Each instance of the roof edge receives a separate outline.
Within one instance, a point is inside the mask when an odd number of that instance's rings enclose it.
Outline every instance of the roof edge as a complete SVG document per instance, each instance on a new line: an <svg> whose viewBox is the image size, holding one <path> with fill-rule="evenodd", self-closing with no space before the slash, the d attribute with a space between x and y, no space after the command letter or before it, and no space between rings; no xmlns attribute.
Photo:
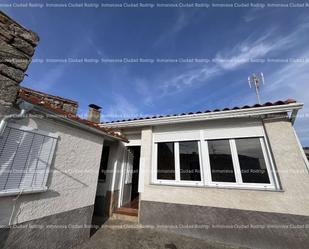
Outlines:
<svg viewBox="0 0 309 249"><path fill-rule="evenodd" d="M151 118L147 118L135 120L127 121L123 121L111 123L100 123L100 127L121 128L137 127L146 126L161 125L175 123L179 123L196 122L200 121L221 119L232 118L239 118L244 117L257 116L269 114L276 114L284 112L291 112L294 110L299 110L303 108L303 103L299 103L293 100L280 105L273 105L257 107L249 107L240 109L233 109L209 112L187 114L183 115L167 116Z"/></svg>
<svg viewBox="0 0 309 249"><path fill-rule="evenodd" d="M81 118L76 115L66 112L60 109L56 109L52 107L48 104L42 102L38 99L24 95L21 92L18 97L22 100L29 103L33 104L35 107L35 111L37 111L49 114L58 119L62 120L82 129L88 130L88 131L108 137L125 142L128 142L128 139L126 137L116 133L112 128L104 127L100 127L100 125Z"/></svg>

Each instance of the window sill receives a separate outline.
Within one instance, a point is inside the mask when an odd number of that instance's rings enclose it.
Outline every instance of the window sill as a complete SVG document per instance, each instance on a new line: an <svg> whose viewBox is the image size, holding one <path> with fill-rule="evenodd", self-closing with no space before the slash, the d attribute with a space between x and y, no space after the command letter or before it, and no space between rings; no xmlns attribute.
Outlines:
<svg viewBox="0 0 309 249"><path fill-rule="evenodd" d="M264 188L266 187L262 187L242 186L227 186L209 185L205 185L201 183L181 183L163 182L152 182L154 183L150 183L150 185L157 186L163 186L182 187L187 187L206 188L224 189L229 190L243 190L258 191L277 192L284 192L284 190L280 189L276 189L272 187Z"/></svg>
<svg viewBox="0 0 309 249"><path fill-rule="evenodd" d="M4 190L0 191L0 197L9 196L15 196L19 195L37 193L46 192L48 188L46 187L41 187L39 188L34 188L24 189L22 190L18 189Z"/></svg>

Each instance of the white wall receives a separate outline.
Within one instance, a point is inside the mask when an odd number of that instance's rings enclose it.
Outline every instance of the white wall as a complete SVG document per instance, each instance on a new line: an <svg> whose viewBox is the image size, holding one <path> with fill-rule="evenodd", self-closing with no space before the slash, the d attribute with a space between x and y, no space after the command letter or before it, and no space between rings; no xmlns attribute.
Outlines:
<svg viewBox="0 0 309 249"><path fill-rule="evenodd" d="M141 200L204 206L241 209L246 210L285 213L303 215L309 215L309 175L304 162L295 137L293 129L289 121L269 121L265 125L276 164L279 171L279 177L282 184L283 191L246 190L203 187L190 187L159 185L152 184L151 179L152 162L151 161L153 140L164 133L172 138L183 134L190 133L195 129L203 128L206 134L216 134L220 136L225 133L228 129L236 134L242 135L233 128L240 127L244 133L250 126L257 133L260 129L264 130L262 123L258 123L249 119L245 124L244 120L226 121L210 121L192 125L188 124L184 125L172 125L153 128L144 128L142 131L141 165L144 169L144 189L141 195Z"/></svg>
<svg viewBox="0 0 309 249"><path fill-rule="evenodd" d="M0 197L0 225L8 225L11 215L13 223L19 223L58 213L67 211L95 204L94 203L103 142L103 137L63 123L45 119L31 118L33 119L25 119L16 121L16 123L28 126L48 132L58 133L59 137L48 180L48 191L43 193L36 193L25 195L21 195L17 200L13 200L17 197Z"/></svg>

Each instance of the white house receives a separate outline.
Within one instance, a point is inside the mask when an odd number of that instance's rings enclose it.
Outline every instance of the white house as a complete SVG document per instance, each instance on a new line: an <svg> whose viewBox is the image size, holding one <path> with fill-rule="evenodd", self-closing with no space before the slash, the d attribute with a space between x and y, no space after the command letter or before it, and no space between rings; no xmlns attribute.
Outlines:
<svg viewBox="0 0 309 249"><path fill-rule="evenodd" d="M21 26L0 11L1 36L0 56L3 62L0 68L0 248L18 249L23 248L71 248L89 237L91 225L97 221L115 214L132 216L143 225L161 226L171 231L195 237L253 248L309 248L309 186L308 163L293 126L298 111L304 106L293 100L227 109L125 120L99 124L100 106L90 105L88 121L76 116L78 102L24 88L18 90L39 39L37 35Z"/></svg>
<svg viewBox="0 0 309 249"><path fill-rule="evenodd" d="M132 167L130 163L123 165L120 171L115 171L115 168L109 168L113 173L112 178L120 180L110 187L111 196L117 196L117 213L132 214L129 201L139 196L138 220L143 225L166 226L169 230L192 236L254 248L309 248L309 200L308 196L309 186L308 163L293 126L298 111L304 106L293 99L260 105L237 107L228 109L154 117L149 117L105 123L100 126L117 129L130 140L125 146L140 158L135 160ZM133 181L126 179L130 176L125 165L138 171L133 174Z"/></svg>
<svg viewBox="0 0 309 249"><path fill-rule="evenodd" d="M122 136L115 133L110 129L102 128L93 122L79 118L74 114L76 110L75 103L69 100L24 88L19 91L17 102L19 104L11 108L11 114L2 118L0 125L0 248L72 248L89 237L93 214L103 144L118 145L122 146L127 140ZM90 107L90 113L97 111Z"/></svg>
<svg viewBox="0 0 309 249"><path fill-rule="evenodd" d="M293 126L298 111L304 105L293 100L229 109L134 119L98 124L100 107L90 104L89 120L82 119L75 115L77 103L63 98L42 93L22 87L18 95L19 107L12 108L11 113L16 113L1 120L0 128L0 200L1 248L22 248L26 246L33 248L70 248L88 238L91 224L116 214L133 216L142 225L163 226L171 231L195 237L255 248L308 248L309 203L308 194L309 187L308 162L299 142Z"/></svg>

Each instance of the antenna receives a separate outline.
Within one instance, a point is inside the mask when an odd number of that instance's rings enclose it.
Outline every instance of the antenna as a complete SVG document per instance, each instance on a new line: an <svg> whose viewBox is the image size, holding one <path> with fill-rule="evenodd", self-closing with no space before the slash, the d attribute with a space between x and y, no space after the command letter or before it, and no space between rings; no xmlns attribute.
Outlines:
<svg viewBox="0 0 309 249"><path fill-rule="evenodd" d="M265 84L264 77L263 73L258 73L260 74L252 74L252 75L248 77L248 81L249 85L250 88L255 87L258 103L261 104L260 95L260 90L261 82L264 86Z"/></svg>

